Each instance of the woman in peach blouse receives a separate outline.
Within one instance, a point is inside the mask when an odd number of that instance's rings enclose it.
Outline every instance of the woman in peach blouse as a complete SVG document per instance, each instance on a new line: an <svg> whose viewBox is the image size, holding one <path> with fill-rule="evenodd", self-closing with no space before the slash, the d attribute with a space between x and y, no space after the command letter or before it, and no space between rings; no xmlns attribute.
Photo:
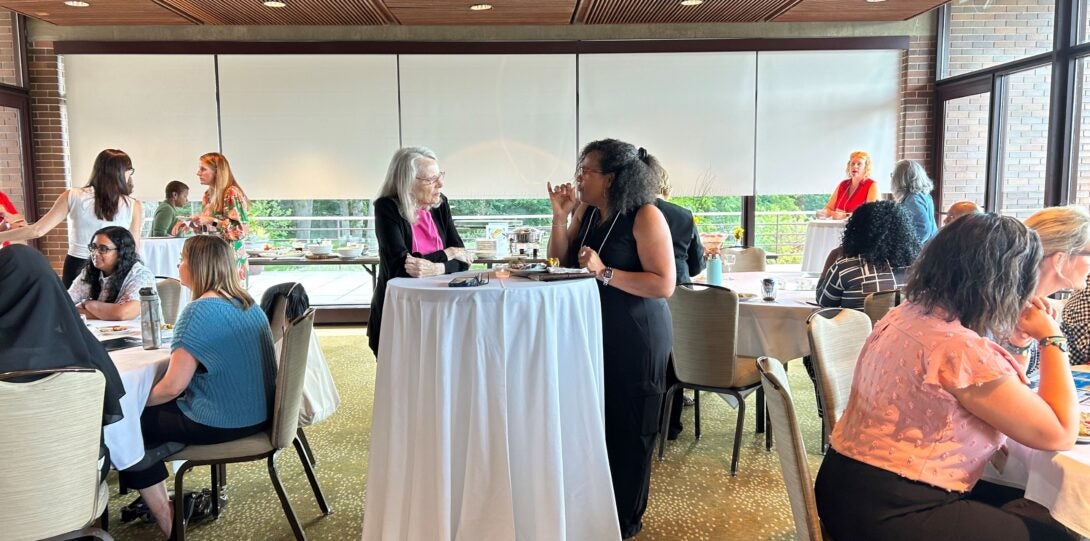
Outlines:
<svg viewBox="0 0 1090 541"><path fill-rule="evenodd" d="M1074 445L1079 423L1078 405L1066 352L1066 340L1041 299L1033 296L1042 250L1038 235L1013 218L981 214L965 217L942 230L921 252L905 290L906 301L878 323L860 353L848 406L832 432L831 447L817 475L816 490L819 515L833 539L870 540L1021 540L1074 539L1070 532L1052 519L1044 508L1015 494L987 494L974 490L986 464L1007 437L1034 449L1063 450ZM1037 392L1028 387L1023 365L986 336L1006 336L1017 329L1041 343L1040 385Z"/></svg>
<svg viewBox="0 0 1090 541"><path fill-rule="evenodd" d="M870 177L873 172L873 165L871 157L867 152L855 151L849 157L846 167L848 178L840 182L825 206L817 213L819 218L827 217L841 219L854 212L856 208L866 203L877 201L879 193L877 183Z"/></svg>

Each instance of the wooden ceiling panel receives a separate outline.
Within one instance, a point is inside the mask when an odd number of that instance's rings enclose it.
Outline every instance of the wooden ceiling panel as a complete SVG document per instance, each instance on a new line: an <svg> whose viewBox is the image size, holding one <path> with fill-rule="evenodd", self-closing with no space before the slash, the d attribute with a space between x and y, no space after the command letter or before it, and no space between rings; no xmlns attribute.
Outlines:
<svg viewBox="0 0 1090 541"><path fill-rule="evenodd" d="M866 21L891 21L906 20L943 5L948 0L891 0L873 3L856 0L802 0L772 20L779 22L843 22Z"/></svg>
<svg viewBox="0 0 1090 541"><path fill-rule="evenodd" d="M87 0L91 5L87 7L73 7L65 5L62 0L0 0L0 6L36 19L63 26L76 25L168 25L193 24L195 21L180 13L151 0Z"/></svg>
<svg viewBox="0 0 1090 541"><path fill-rule="evenodd" d="M283 8L271 8L264 6L260 0L156 0L194 16L206 24L221 25L386 25L394 22L379 0L284 0L287 6Z"/></svg>
<svg viewBox="0 0 1090 541"><path fill-rule="evenodd" d="M661 24L684 23L727 23L763 21L793 4L799 0L707 0L702 4L694 6L684 6L675 0L582 0L576 20L585 24Z"/></svg>
<svg viewBox="0 0 1090 541"><path fill-rule="evenodd" d="M537 0L532 2L525 0L385 0L384 3L394 17L403 25L563 25L570 24L578 0ZM486 3L491 5L492 9L477 11L470 10L469 6L475 3Z"/></svg>

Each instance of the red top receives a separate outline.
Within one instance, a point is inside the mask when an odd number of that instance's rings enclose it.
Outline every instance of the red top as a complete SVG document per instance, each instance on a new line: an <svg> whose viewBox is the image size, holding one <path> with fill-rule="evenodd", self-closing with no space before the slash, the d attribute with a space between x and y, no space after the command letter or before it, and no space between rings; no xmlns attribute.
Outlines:
<svg viewBox="0 0 1090 541"><path fill-rule="evenodd" d="M854 212L858 207L867 202L867 195L869 194L870 188L875 182L873 179L867 178L861 181L855 192L849 196L848 192L851 185L851 178L842 181L838 186L836 193L836 200L833 210L842 210L849 213Z"/></svg>
<svg viewBox="0 0 1090 541"><path fill-rule="evenodd" d="M11 213L17 213L17 211L13 204L4 192L0 191L0 205L6 212ZM9 243L5 242L1 244L0 243L0 247L9 245ZM5 220L0 216L0 224Z"/></svg>

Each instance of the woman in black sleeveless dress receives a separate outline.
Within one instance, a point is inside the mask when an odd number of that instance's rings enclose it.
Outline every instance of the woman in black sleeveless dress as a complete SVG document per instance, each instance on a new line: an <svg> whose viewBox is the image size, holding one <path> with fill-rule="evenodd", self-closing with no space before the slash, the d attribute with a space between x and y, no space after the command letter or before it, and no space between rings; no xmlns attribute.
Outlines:
<svg viewBox="0 0 1090 541"><path fill-rule="evenodd" d="M648 497L651 461L665 384L665 366L672 347L671 318L665 299L671 295L676 281L670 233L664 217L653 203L658 183L651 166L654 160L644 149L616 140L609 139L590 143L583 149L574 187L569 184L549 188L554 217L549 248L550 257L559 257L565 266L584 266L598 275L603 327L606 443L622 537L629 538L639 532Z"/></svg>

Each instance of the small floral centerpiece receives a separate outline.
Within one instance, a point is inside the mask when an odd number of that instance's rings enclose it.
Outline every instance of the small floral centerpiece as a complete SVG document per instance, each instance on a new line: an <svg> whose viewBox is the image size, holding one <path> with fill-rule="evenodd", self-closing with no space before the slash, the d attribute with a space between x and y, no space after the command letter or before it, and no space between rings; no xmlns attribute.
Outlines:
<svg viewBox="0 0 1090 541"><path fill-rule="evenodd" d="M700 233L701 244L703 244L705 257L715 254L719 254L723 243L727 236L725 233L719 232L713 232L711 233Z"/></svg>
<svg viewBox="0 0 1090 541"><path fill-rule="evenodd" d="M735 227L732 231L732 235L736 241L736 245L740 246L742 245L745 232L745 229L741 227Z"/></svg>

